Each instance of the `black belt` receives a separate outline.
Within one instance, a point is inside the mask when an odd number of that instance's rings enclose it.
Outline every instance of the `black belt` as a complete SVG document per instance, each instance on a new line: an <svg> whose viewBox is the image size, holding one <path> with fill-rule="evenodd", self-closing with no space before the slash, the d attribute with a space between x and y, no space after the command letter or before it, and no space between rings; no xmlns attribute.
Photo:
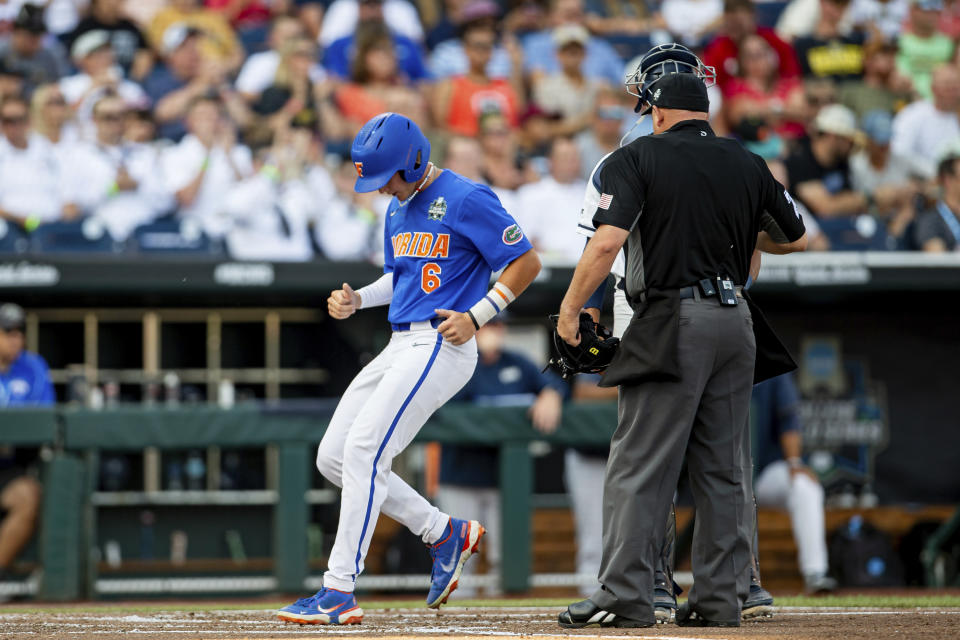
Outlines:
<svg viewBox="0 0 960 640"><path fill-rule="evenodd" d="M708 296L704 295L699 286L695 285L680 288L678 297L681 299L698 299L706 297L717 298L716 294ZM743 298L742 291L743 287L738 284L735 288L737 298Z"/></svg>

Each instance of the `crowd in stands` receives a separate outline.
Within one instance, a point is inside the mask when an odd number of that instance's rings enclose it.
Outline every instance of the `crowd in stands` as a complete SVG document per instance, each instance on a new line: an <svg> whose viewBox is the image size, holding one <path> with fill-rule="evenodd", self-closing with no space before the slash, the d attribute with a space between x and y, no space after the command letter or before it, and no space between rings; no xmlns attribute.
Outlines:
<svg viewBox="0 0 960 640"><path fill-rule="evenodd" d="M388 109L412 117L430 134L435 162L490 185L549 262L574 262L583 248L574 230L586 181L595 162L622 142L650 132L649 120L635 126L634 100L622 88L624 76L651 45L677 40L691 47L718 73L711 91L711 121L716 133L735 137L764 158L804 213L814 249L960 250L960 82L960 0L482 0L0 0L0 250L221 251L238 260L377 260L382 248L384 196L353 193L349 142L365 120Z"/></svg>

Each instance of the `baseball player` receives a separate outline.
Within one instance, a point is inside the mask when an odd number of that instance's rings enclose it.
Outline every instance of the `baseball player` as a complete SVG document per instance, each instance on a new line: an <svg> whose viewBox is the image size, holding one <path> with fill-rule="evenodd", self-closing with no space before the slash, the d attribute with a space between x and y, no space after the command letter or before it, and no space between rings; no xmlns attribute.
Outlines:
<svg viewBox="0 0 960 640"><path fill-rule="evenodd" d="M434 561L427 607L438 608L455 588L465 562L477 549L484 530L478 521L457 519L441 512L390 470L392 461L413 439L427 419L471 378L478 358L474 333L515 299L536 278L541 263L518 225L489 188L429 162L430 144L415 123L399 114L383 113L368 121L354 139L351 153L358 175L354 189L359 192L379 191L393 197L387 211L384 236L384 276L355 292L347 283L330 294L327 307L332 318L345 319L360 309L389 304L388 318L394 331L386 348L355 377L341 399L317 451L317 467L326 478L342 488L339 526L321 591L278 611L280 620L305 624L359 624L363 615L353 593L380 511L408 527L428 545ZM494 286L489 288L492 273L504 269Z"/></svg>
<svg viewBox="0 0 960 640"><path fill-rule="evenodd" d="M655 46L641 60L636 70L627 76L627 91L638 98L637 111L645 115L651 108L633 88L637 78L671 72L695 74L711 83L713 69L705 66L687 47L677 44ZM666 533L655 574L654 602L656 619L660 624L669 621L673 612L677 607L673 573L674 546L676 533L675 512L671 509L666 526ZM621 338L634 313L627 300L624 286L625 270L624 251L619 251L610 270L615 282L613 301L614 322L613 337ZM589 178L576 230L588 239L595 233L593 219L601 205L601 194L599 171L610 153L597 162ZM743 605L742 615L744 619L772 615L773 598L760 584L755 538L749 595ZM603 478L606 461L580 456L573 467L582 479ZM598 322L606 287L606 280L584 304L584 309ZM593 521L598 530L601 526L602 512L599 502L583 506L595 512ZM751 276L755 278L759 265L759 254L751 266ZM591 538L600 538L599 532L595 532ZM596 494L602 491L601 485L596 487ZM573 484L580 480L571 478Z"/></svg>

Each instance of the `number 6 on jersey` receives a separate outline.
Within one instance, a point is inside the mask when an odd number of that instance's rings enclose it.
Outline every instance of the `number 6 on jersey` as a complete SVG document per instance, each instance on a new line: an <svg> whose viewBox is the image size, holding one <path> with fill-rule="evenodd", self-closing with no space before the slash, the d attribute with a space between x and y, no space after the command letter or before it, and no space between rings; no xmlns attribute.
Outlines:
<svg viewBox="0 0 960 640"><path fill-rule="evenodd" d="M428 294L437 289L441 283L440 277L441 267L438 263L430 262L423 265L421 275L421 289Z"/></svg>

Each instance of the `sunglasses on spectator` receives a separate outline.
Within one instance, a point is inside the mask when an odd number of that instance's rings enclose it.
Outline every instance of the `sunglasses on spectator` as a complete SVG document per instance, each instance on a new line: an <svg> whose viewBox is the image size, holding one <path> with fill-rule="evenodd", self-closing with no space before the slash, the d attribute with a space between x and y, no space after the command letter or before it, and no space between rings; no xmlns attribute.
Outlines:
<svg viewBox="0 0 960 640"><path fill-rule="evenodd" d="M96 119L110 122L118 122L123 120L127 113L123 111L113 111L111 112L101 112L96 114Z"/></svg>
<svg viewBox="0 0 960 640"><path fill-rule="evenodd" d="M66 106L66 101L63 96L58 96L56 97L51 97L45 101L44 106Z"/></svg>
<svg viewBox="0 0 960 640"><path fill-rule="evenodd" d="M20 115L11 115L13 116L6 115L0 116L0 123L11 126L14 125L22 125L28 122L28 118L26 114Z"/></svg>
<svg viewBox="0 0 960 640"><path fill-rule="evenodd" d="M465 44L467 48L487 51L492 50L495 46L495 41L467 41Z"/></svg>

